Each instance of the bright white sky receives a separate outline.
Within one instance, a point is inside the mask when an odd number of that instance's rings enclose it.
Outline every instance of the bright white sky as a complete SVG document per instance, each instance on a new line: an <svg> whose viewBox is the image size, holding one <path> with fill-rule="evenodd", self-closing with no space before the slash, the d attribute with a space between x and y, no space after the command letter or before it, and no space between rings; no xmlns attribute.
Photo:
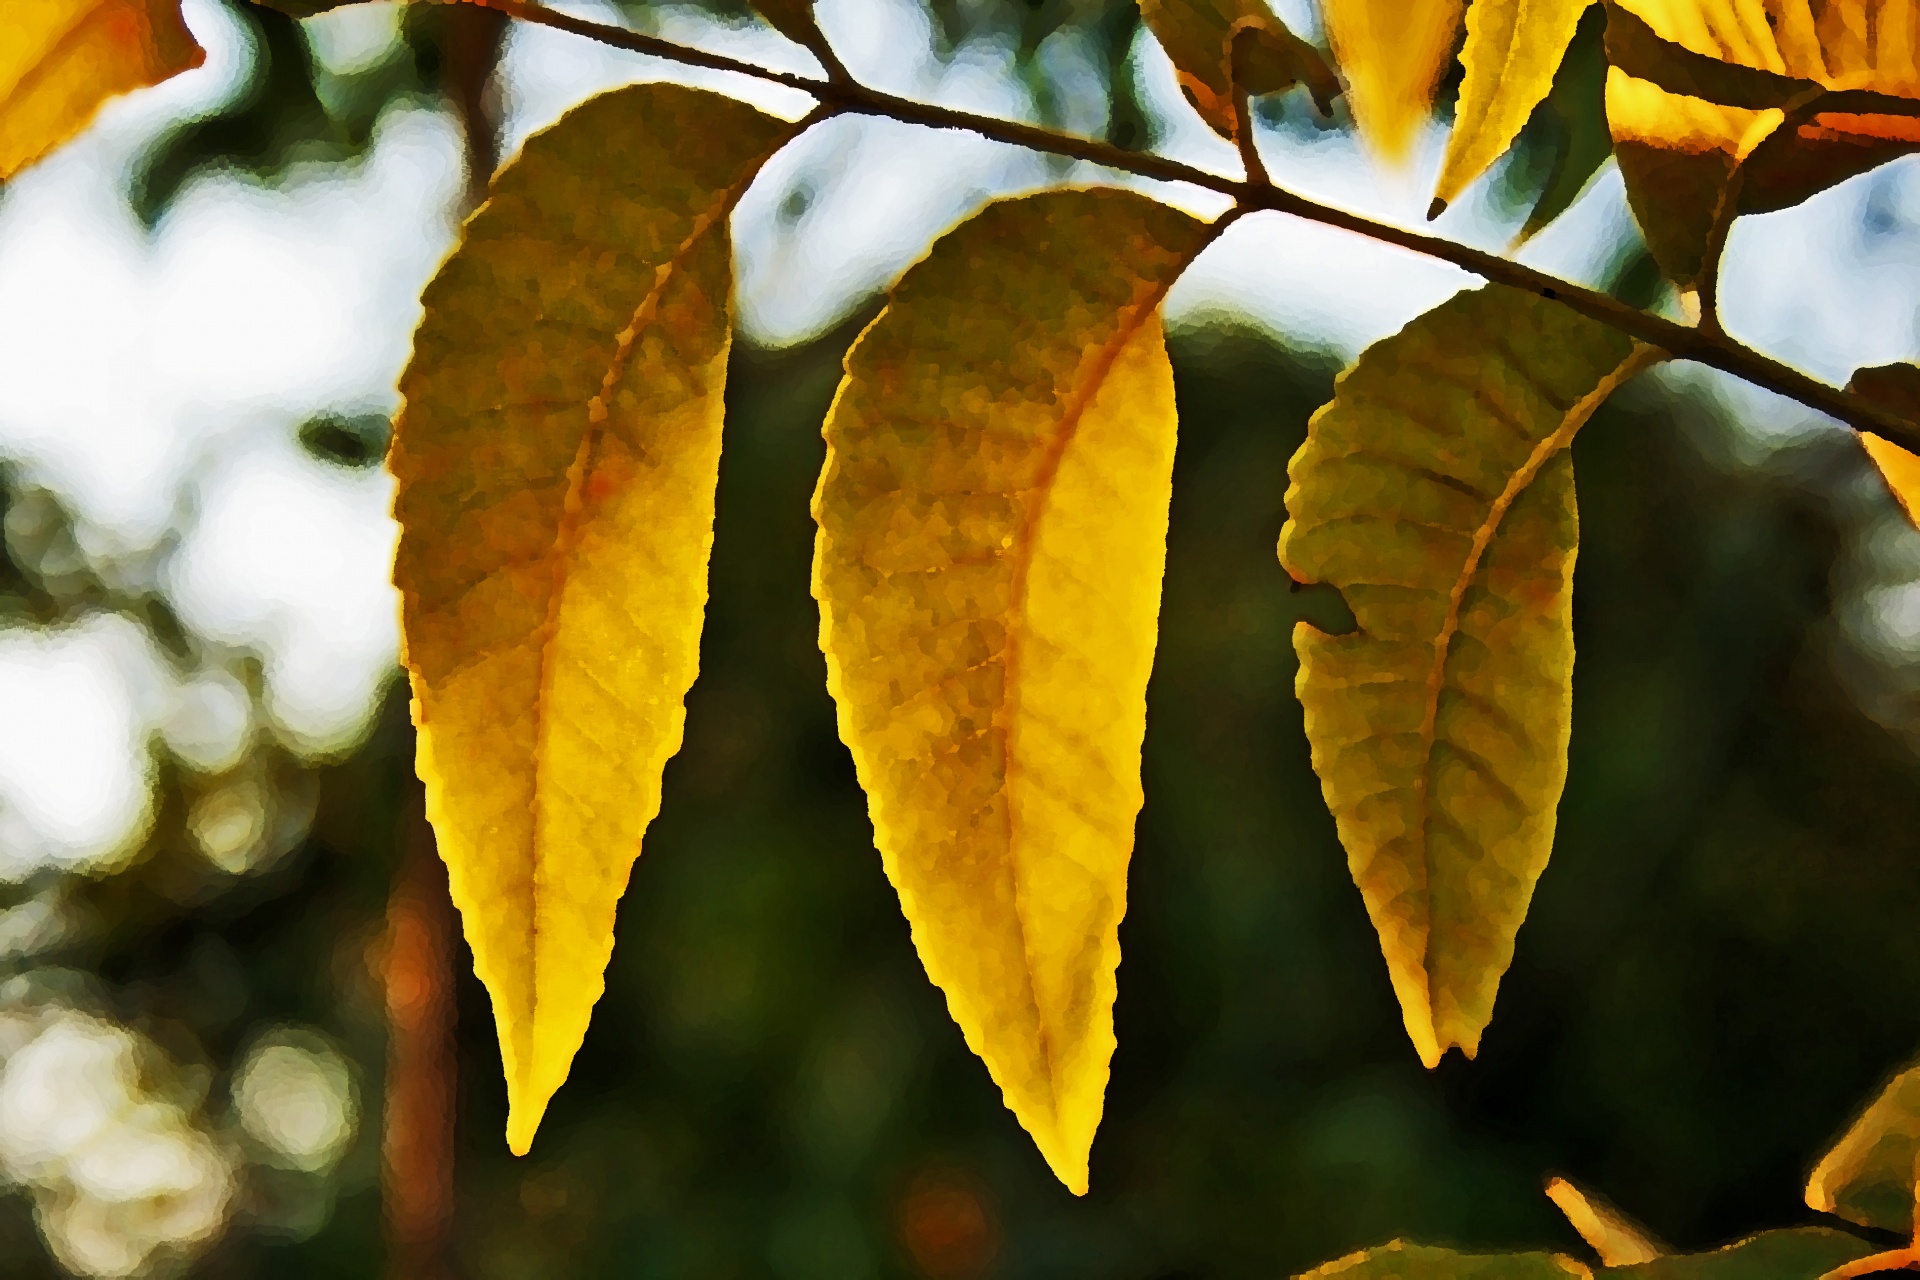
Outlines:
<svg viewBox="0 0 1920 1280"><path fill-rule="evenodd" d="M390 410L422 287L451 242L459 146L444 120L415 111L390 112L365 165L274 191L218 178L190 186L151 237L130 217L121 194L131 157L171 121L219 103L237 82L246 54L233 27L211 0L187 0L188 19L210 55L204 68L111 105L88 134L0 194L0 453L78 513L83 552L131 580L156 582L197 633L263 659L269 731L312 753L350 746L396 657L389 478L316 464L294 444L294 427L318 411ZM84 866L136 837L147 817L148 745L157 733L191 759L232 759L247 731L243 698L213 675L181 689L134 627L98 623L51 634L0 634L0 881L43 865ZM736 215L743 330L761 343L791 343L821 331L918 257L934 235L991 197L1052 181L1038 157L975 139L850 117L814 131L769 167ZM1920 167L1910 160L1835 190L1794 211L1742 221L1733 238L1725 302L1734 333L1836 381L1852 367L1920 354ZM1265 214L1234 228L1181 283L1168 304L1174 319L1229 307L1299 344L1351 355L1472 280L1455 269L1335 231ZM821 18L856 75L889 89L990 113L1027 114L1001 50L973 49L943 66L930 55L923 17L907 0L823 0ZM673 68L543 29L518 27L505 54L508 149L588 95L614 85L670 75L747 97L789 118L807 106L800 94ZM1336 203L1415 226L1430 194L1441 138L1434 133L1410 173L1382 173L1343 136L1296 144L1269 137L1268 164L1288 185ZM1621 185L1610 170L1572 213L1524 249L1527 261L1591 279L1626 229ZM1235 156L1180 101L1164 58L1149 42L1140 51L1153 107L1171 128L1166 150L1197 165L1231 173ZM314 21L318 53L341 69L375 58L395 31L391 7L366 5ZM664 33L769 64L809 71L811 58L769 32L726 30L670 10ZM1045 53L1084 129L1101 124L1087 51L1058 40ZM1757 447L1808 429L1806 415L1753 392L1733 395ZM1513 232L1469 197L1440 219L1441 233L1499 249ZM1874 616L1920 645L1911 548ZM786 194L803 186L815 194L797 223L777 217ZM1194 193L1164 192L1202 214L1219 209ZM613 11L583 0L566 8L608 21Z"/></svg>

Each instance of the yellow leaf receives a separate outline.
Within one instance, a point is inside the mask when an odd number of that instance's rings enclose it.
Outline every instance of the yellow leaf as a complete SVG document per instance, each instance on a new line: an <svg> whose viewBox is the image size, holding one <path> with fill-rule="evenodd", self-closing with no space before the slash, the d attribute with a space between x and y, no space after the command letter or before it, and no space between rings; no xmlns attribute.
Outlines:
<svg viewBox="0 0 1920 1280"><path fill-rule="evenodd" d="M1566 767L1573 651L1569 605L1578 531L1569 442L1611 391L1655 358L1613 331L1531 294L1490 286L1457 296L1366 351L1337 383L1336 398L1317 413L1291 467L1280 559L1294 579L1340 587L1359 625L1351 635L1329 635L1302 621L1296 628L1297 680L1314 766L1377 932L1412 1042L1429 1067L1453 1044L1474 1055L1538 876L1547 862Z"/></svg>
<svg viewBox="0 0 1920 1280"><path fill-rule="evenodd" d="M925 966L971 1046L1060 1180L1082 1194L1114 1044L1111 1011L1139 782L1147 681L1156 639L1175 430L1173 387L1157 309L1168 287L1215 230L1135 194L1108 190L1059 192L999 203L946 237L903 280L854 349L825 431L829 451L813 504L818 527L814 576L830 689L869 804L878 847Z"/></svg>
<svg viewBox="0 0 1920 1280"><path fill-rule="evenodd" d="M1564 1178L1553 1178L1546 1184L1545 1194L1559 1208L1582 1238L1595 1252L1605 1267L1619 1267L1654 1261L1666 1252L1614 1207L1588 1194Z"/></svg>
<svg viewBox="0 0 1920 1280"><path fill-rule="evenodd" d="M1501 1254L1468 1254L1442 1248L1396 1241L1332 1261L1299 1276L1296 1280L1442 1280L1565 1280L1569 1277L1591 1280L1592 1273L1587 1266L1569 1257L1541 1252Z"/></svg>
<svg viewBox="0 0 1920 1280"><path fill-rule="evenodd" d="M1419 126L1428 118L1436 86L1445 68L1459 29L1463 0L1324 0L1323 8L1331 47L1349 85L1349 99L1358 127L1380 154L1398 162L1406 157Z"/></svg>
<svg viewBox="0 0 1920 1280"><path fill-rule="evenodd" d="M1832 89L1864 89L1920 99L1920 0L1609 0L1662 38L1698 55ZM1685 286L1697 282L1703 263L1703 247L1727 175L1782 123L1784 112L1723 105L1675 93L1615 66L1608 75L1607 112L1631 205L1654 254L1671 277ZM1742 181L1738 211L1763 212L1793 205L1828 187L1920 147L1920 118L1821 112L1781 144L1753 154Z"/></svg>
<svg viewBox="0 0 1920 1280"><path fill-rule="evenodd" d="M0 182L8 178L80 132L109 97L154 84L203 63L205 55L183 23L179 0L9 0L0 29Z"/></svg>
<svg viewBox="0 0 1920 1280"><path fill-rule="evenodd" d="M1910 521L1920 526L1920 458L1907 450L1872 433L1862 432L1859 439Z"/></svg>
<svg viewBox="0 0 1920 1280"><path fill-rule="evenodd" d="M1509 147L1536 106L1544 99L1590 0L1474 0L1466 18L1466 39L1460 58L1465 71L1454 125L1435 197L1439 205L1450 203Z"/></svg>
<svg viewBox="0 0 1920 1280"><path fill-rule="evenodd" d="M1173 63L1184 93L1212 127L1230 138L1235 132L1235 112L1229 76L1230 44L1242 30L1241 87L1251 95L1282 92L1297 84L1305 84L1322 111L1328 110L1340 84L1317 50L1294 35L1274 17L1263 0L1141 0L1141 16Z"/></svg>
<svg viewBox="0 0 1920 1280"><path fill-rule="evenodd" d="M1811 1173L1805 1194L1806 1204L1818 1211L1833 1214L1858 1224L1909 1234L1916 1230L1916 1161L1920 1159L1920 1065L1897 1074L1857 1118Z"/></svg>
<svg viewBox="0 0 1920 1280"><path fill-rule="evenodd" d="M1605 1269L1601 1274L1613 1280L1820 1280L1832 1271L1869 1255L1874 1248L1856 1237L1838 1230L1814 1227L1765 1231L1715 1250L1694 1254L1670 1255L1622 1267Z"/></svg>
<svg viewBox="0 0 1920 1280"><path fill-rule="evenodd" d="M602 95L529 141L467 226L464 242L427 289L392 459L402 533L396 565L427 805L479 974L493 1000L507 1078L509 1146L524 1153L550 1097L564 1080L602 988L617 901L659 800L662 768L681 743L684 694L694 678L705 597L729 330L728 212L758 165L792 130L730 98L650 84Z"/></svg>

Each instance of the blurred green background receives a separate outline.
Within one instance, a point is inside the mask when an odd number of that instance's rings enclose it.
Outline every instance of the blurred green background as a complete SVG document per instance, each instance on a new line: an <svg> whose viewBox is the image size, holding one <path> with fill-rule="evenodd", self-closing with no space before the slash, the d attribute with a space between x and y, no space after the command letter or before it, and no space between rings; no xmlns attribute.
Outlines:
<svg viewBox="0 0 1920 1280"><path fill-rule="evenodd" d="M1584 536L1577 571L1575 729L1559 836L1478 1060L1422 1070L1406 1040L1376 945L1306 759L1289 634L1297 619L1340 626L1338 597L1293 588L1274 558L1289 459L1337 370L1332 360L1224 314L1172 335L1182 423L1164 604L1116 1016L1120 1044L1085 1199L1054 1182L920 972L834 726L807 588L820 423L856 322L796 349L735 348L702 674L620 920L606 998L530 1158L509 1157L493 1019L463 951L453 959L457 1051L436 1078L455 1092L454 1211L435 1269L474 1280L972 1277L1156 1280L1283 1276L1392 1236L1478 1247L1583 1247L1540 1191L1550 1173L1603 1193L1669 1243L1690 1248L1805 1220L1804 1174L1878 1082L1920 1048L1920 771L1911 748L1857 708L1834 615L1849 546L1890 504L1845 436L1814 434L1752 466L1721 404L1699 388L1632 391L1596 417L1575 446ZM268 870L238 880L209 869L182 834L207 778L163 768L155 834L130 868L64 890L88 927L12 966L6 999L97 1010L167 1049L180 1107L210 1111L262 1026L312 1027L350 1068L359 1116L349 1147L318 1172L255 1161L235 1194L246 1223L180 1268L205 1277L390 1275L379 1146L389 1047L378 948L409 838L411 733L397 683L361 747L317 767L262 747L245 766L283 797L313 786L311 826ZM158 209L186 171L222 157L268 172L296 141L349 149L365 136L365 104L326 109L283 60L300 54L292 21L248 11L270 36L256 96L169 139L132 191ZM59 508L15 476L8 482L8 568L0 596L13 626L116 610L185 655L195 647L157 597L49 564ZM8 1276L53 1276L27 1195L0 1197L0 1263ZM334 466L377 462L379 428L345 423L304 436ZM386 67L380 93L437 93L430 31L409 68ZM1132 30L1108 11L1068 18Z"/></svg>

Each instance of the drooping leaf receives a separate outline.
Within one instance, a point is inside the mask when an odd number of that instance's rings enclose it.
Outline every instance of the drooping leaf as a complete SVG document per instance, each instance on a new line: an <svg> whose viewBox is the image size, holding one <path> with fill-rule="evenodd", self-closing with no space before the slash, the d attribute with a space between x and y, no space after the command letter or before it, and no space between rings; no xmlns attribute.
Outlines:
<svg viewBox="0 0 1920 1280"><path fill-rule="evenodd" d="M1436 89L1459 31L1463 0L1324 0L1323 9L1333 52L1349 86L1349 99L1358 128L1380 154L1395 161L1405 159L1419 126L1428 118Z"/></svg>
<svg viewBox="0 0 1920 1280"><path fill-rule="evenodd" d="M1174 65L1184 93L1210 125L1227 137L1235 133L1235 110L1231 90L1230 75L1252 96L1285 91L1303 83L1323 112L1340 89L1339 82L1318 51L1285 28L1261 0L1142 0L1140 14ZM1237 48L1237 76L1232 68Z"/></svg>
<svg viewBox="0 0 1920 1280"><path fill-rule="evenodd" d="M396 566L427 805L479 974L492 996L507 1077L509 1146L523 1153L582 1040L611 949L614 909L659 799L662 768L681 743L684 693L694 679L705 596L729 329L730 261L726 215L760 162L792 128L719 95L653 84L601 95L526 142L427 291L392 452L401 536Z"/></svg>
<svg viewBox="0 0 1920 1280"><path fill-rule="evenodd" d="M1668 1252L1615 1207L1590 1194L1563 1178L1553 1178L1546 1185L1545 1192L1606 1267L1618 1267L1653 1261Z"/></svg>
<svg viewBox="0 0 1920 1280"><path fill-rule="evenodd" d="M1474 1055L1534 887L1549 854L1566 767L1573 651L1569 603L1578 529L1569 442L1587 417L1617 386L1656 357L1613 331L1543 299L1498 286L1458 295L1368 350L1343 376L1291 464L1280 559L1295 580L1338 586L1359 624L1352 634L1331 635L1302 621L1294 634L1301 664L1297 680L1314 766L1381 943L1410 1038L1429 1067L1453 1044Z"/></svg>
<svg viewBox="0 0 1920 1280"><path fill-rule="evenodd" d="M1587 1266L1567 1256L1542 1252L1498 1254L1469 1254L1443 1248L1396 1241L1332 1261L1299 1276L1296 1280L1436 1280L1565 1280L1569 1277L1589 1278L1593 1274Z"/></svg>
<svg viewBox="0 0 1920 1280"><path fill-rule="evenodd" d="M1804 1199L1810 1207L1864 1225L1910 1234L1916 1229L1916 1161L1920 1159L1920 1066L1911 1067L1895 1076L1857 1118L1811 1172Z"/></svg>
<svg viewBox="0 0 1920 1280"><path fill-rule="evenodd" d="M1526 241L1566 212L1581 196L1612 153L1612 141L1605 118L1605 89L1607 66L1600 40L1606 21L1603 10L1597 7L1588 9L1545 99L1535 113L1552 132L1553 155L1543 187L1516 240Z"/></svg>
<svg viewBox="0 0 1920 1280"><path fill-rule="evenodd" d="M1507 150L1537 105L1546 97L1589 0L1474 0L1466 18L1466 39L1460 57L1465 72L1455 119L1436 193L1436 205L1448 204Z"/></svg>
<svg viewBox="0 0 1920 1280"><path fill-rule="evenodd" d="M1599 1274L1607 1280L1816 1280L1830 1270L1874 1252L1872 1245L1841 1231L1818 1227L1767 1231L1712 1252L1669 1256L1627 1267L1606 1269Z"/></svg>
<svg viewBox="0 0 1920 1280"><path fill-rule="evenodd" d="M946 237L903 280L853 351L825 432L829 452L813 504L818 528L814 580L830 686L869 806L884 867L900 895L921 959L971 1046L1061 1181L1083 1194L1112 1051L1117 937L1137 809L1145 691L1155 645L1175 430L1173 390L1157 307L1211 229L1140 196L1114 191L1068 191L999 203Z"/></svg>
<svg viewBox="0 0 1920 1280"><path fill-rule="evenodd" d="M1662 269L1684 286L1699 280L1704 244L1723 188L1736 163L1748 155L1736 210L1747 214L1782 208L1920 147L1920 117L1871 113L1821 112L1778 141L1768 138L1783 117L1777 109L1753 109L1814 85L1828 90L1865 89L1904 98L1920 98L1920 0L1610 0L1609 48L1617 60L1608 80L1608 116L1632 209ZM1660 84L1690 88L1707 97L1672 92ZM1715 73L1709 61L1728 64L1727 73Z"/></svg>
<svg viewBox="0 0 1920 1280"><path fill-rule="evenodd" d="M184 25L178 0L9 0L0 23L0 182L8 178L80 132L108 98L156 83L203 63L205 55Z"/></svg>

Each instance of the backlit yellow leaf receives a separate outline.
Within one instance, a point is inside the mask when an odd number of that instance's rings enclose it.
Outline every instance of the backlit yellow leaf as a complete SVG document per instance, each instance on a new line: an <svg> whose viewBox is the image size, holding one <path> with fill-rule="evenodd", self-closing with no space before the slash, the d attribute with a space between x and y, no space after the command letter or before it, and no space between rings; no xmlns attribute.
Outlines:
<svg viewBox="0 0 1920 1280"><path fill-rule="evenodd" d="M1615 66L1609 74L1606 109L1633 210L1662 269L1683 285L1696 282L1702 266L1703 246L1723 186L1736 161L1754 151L1741 185L1739 212L1781 209L1920 146L1920 119L1895 115L1817 114L1780 147L1755 148L1782 122L1784 112L1723 105L1674 93ZM1920 0L1609 0L1646 24L1655 35L1696 54L1834 89L1864 89L1920 99Z"/></svg>
<svg viewBox="0 0 1920 1280"><path fill-rule="evenodd" d="M1589 1280L1593 1273L1587 1266L1569 1257L1542 1252L1498 1254L1468 1254L1448 1249L1397 1241L1332 1261L1299 1276L1296 1280L1494 1280Z"/></svg>
<svg viewBox="0 0 1920 1280"><path fill-rule="evenodd" d="M1348 83L1350 104L1358 127L1380 154L1395 161L1406 158L1418 128L1429 116L1436 87L1447 63L1459 30L1463 0L1324 0L1323 7L1331 47Z"/></svg>
<svg viewBox="0 0 1920 1280"><path fill-rule="evenodd" d="M1652 1261L1667 1253L1639 1227L1610 1205L1562 1178L1553 1178L1546 1184L1545 1193L1567 1218L1570 1223L1606 1267L1619 1267Z"/></svg>
<svg viewBox="0 0 1920 1280"><path fill-rule="evenodd" d="M1474 1055L1538 877L1548 859L1566 766L1573 652L1569 607L1578 527L1569 445L1575 432L1614 389L1654 358L1615 332L1538 297L1495 286L1457 296L1371 348L1342 377L1291 464L1280 559L1294 579L1340 587L1359 625L1353 634L1330 635L1302 621L1296 628L1297 678L1314 765L1381 943L1410 1038L1429 1067L1453 1044Z"/></svg>
<svg viewBox="0 0 1920 1280"><path fill-rule="evenodd" d="M392 459L402 533L396 567L428 808L479 975L492 996L507 1077L509 1146L524 1153L550 1097L564 1080L602 987L616 905L659 799L662 768L681 743L684 694L694 678L706 590L729 327L730 259L726 216L759 163L792 129L726 97L651 84L601 95L529 141L467 226L464 242L427 289Z"/></svg>
<svg viewBox="0 0 1920 1280"><path fill-rule="evenodd" d="M1240 87L1251 95L1282 92L1297 84L1305 84L1321 109L1326 111L1339 90L1338 81L1317 50L1291 33L1274 15L1263 0L1142 0L1140 13L1174 65L1184 93L1210 125L1225 136L1234 136L1236 112L1229 86L1230 42L1242 29Z"/></svg>
<svg viewBox="0 0 1920 1280"><path fill-rule="evenodd" d="M153 84L201 64L205 56L181 20L180 0L8 0L0 26L0 182L77 134L109 97Z"/></svg>
<svg viewBox="0 0 1920 1280"><path fill-rule="evenodd" d="M1437 201L1448 204L1507 150L1536 106L1545 98L1589 0L1474 0L1466 18L1466 40L1460 57L1465 72L1454 124L1436 194Z"/></svg>
<svg viewBox="0 0 1920 1280"><path fill-rule="evenodd" d="M853 351L825 431L829 452L813 505L819 526L814 576L831 692L868 801L883 864L901 898L922 961L968 1041L1060 1180L1083 1194L1112 1051L1117 937L1137 810L1146 689L1156 638L1175 433L1173 389L1158 309L1165 292L1213 230L1134 193L1072 190L999 203L946 237L903 280Z"/></svg>
<svg viewBox="0 0 1920 1280"><path fill-rule="evenodd" d="M1910 520L1920 526L1920 458L1907 450L1872 433L1862 432L1859 437L1863 446Z"/></svg>
<svg viewBox="0 0 1920 1280"><path fill-rule="evenodd" d="M1920 1159L1920 1066L1914 1066L1895 1076L1818 1164L1810 1176L1805 1195L1807 1205L1819 1211L1831 1213L1855 1223L1908 1234L1916 1229L1916 1161Z"/></svg>

